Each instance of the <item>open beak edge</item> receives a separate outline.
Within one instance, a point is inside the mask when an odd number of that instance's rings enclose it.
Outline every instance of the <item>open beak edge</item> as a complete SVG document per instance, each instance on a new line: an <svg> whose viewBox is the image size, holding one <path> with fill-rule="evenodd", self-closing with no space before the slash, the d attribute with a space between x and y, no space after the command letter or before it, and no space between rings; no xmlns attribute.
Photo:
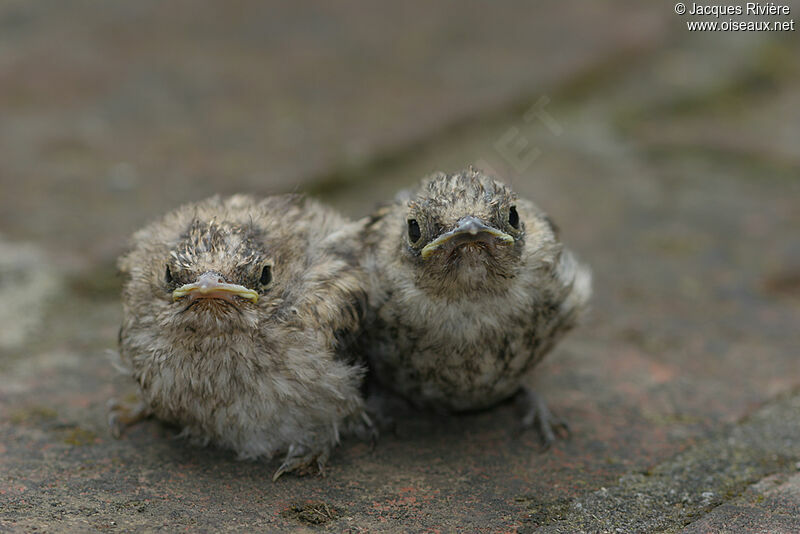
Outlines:
<svg viewBox="0 0 800 534"><path fill-rule="evenodd" d="M172 294L174 301L186 297L193 299L200 298L219 298L231 301L233 297L239 297L254 303L258 301L258 292L243 286L224 282L218 274L207 272L198 277L197 281L193 283L184 285L174 290Z"/></svg>
<svg viewBox="0 0 800 534"><path fill-rule="evenodd" d="M456 239L461 244L469 242L486 241L493 240L502 244L510 244L514 242L514 238L510 235L500 230L485 224L477 217L469 216L460 220L458 226L454 229L441 235L426 245L421 251L421 255L423 259L427 259L436 251Z"/></svg>

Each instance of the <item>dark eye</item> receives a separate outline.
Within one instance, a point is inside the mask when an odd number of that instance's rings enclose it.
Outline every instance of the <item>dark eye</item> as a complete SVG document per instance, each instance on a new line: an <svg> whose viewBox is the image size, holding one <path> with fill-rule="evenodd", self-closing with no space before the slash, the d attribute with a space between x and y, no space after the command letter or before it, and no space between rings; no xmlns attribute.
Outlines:
<svg viewBox="0 0 800 534"><path fill-rule="evenodd" d="M519 229L519 216L515 206L511 206L509 210L508 222L514 229Z"/></svg>
<svg viewBox="0 0 800 534"><path fill-rule="evenodd" d="M412 244L417 242L421 237L421 231L418 222L414 219L410 219L406 222L408 222L408 232L409 240Z"/></svg>
<svg viewBox="0 0 800 534"><path fill-rule="evenodd" d="M272 280L271 265L265 265L262 270L260 280L261 285L265 286L269 284Z"/></svg>
<svg viewBox="0 0 800 534"><path fill-rule="evenodd" d="M166 267L164 278L166 283L171 285L174 281L171 271L168 265Z"/></svg>

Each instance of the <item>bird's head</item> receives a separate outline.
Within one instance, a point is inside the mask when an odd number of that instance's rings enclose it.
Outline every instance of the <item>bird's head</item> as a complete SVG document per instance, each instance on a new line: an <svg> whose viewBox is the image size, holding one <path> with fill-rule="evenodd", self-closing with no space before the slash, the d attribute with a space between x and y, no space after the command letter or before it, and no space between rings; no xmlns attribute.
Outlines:
<svg viewBox="0 0 800 534"><path fill-rule="evenodd" d="M273 280L272 274L273 262L264 245L262 236L254 225L229 222L194 220L188 230L169 252L169 257L163 259L163 274L161 282L165 293L172 301L172 307L180 309L179 313L202 321L207 320L209 315L215 318L227 318L234 321L246 311L252 311L270 288Z"/></svg>
<svg viewBox="0 0 800 534"><path fill-rule="evenodd" d="M506 290L511 284L519 270L527 237L526 224L515 193L505 185L477 171L472 169L452 175L437 174L424 181L414 197L407 203L403 225L403 261L413 266L417 286L436 294L452 297L465 297Z"/></svg>
<svg viewBox="0 0 800 534"><path fill-rule="evenodd" d="M211 333L253 327L258 321L258 310L272 307L275 303L273 272L276 261L276 250L263 227L255 222L259 216L250 204L236 197L224 203L216 200L189 209L179 210L134 236L135 248L121 260L122 269L131 275L126 287L126 300L132 313L150 314L162 329Z"/></svg>

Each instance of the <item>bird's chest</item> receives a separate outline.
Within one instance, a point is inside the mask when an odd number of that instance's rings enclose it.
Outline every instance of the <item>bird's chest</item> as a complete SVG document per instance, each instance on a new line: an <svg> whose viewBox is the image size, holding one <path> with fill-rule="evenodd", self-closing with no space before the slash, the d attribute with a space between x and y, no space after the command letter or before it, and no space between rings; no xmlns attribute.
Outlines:
<svg viewBox="0 0 800 534"><path fill-rule="evenodd" d="M440 406L457 410L478 408L490 405L512 394L519 387L519 383L534 355L525 308L512 301L449 303L442 305L417 304L406 308L396 307L383 316L384 324L392 324L390 336L394 341L394 346L383 351L378 372L407 397L422 405Z"/></svg>
<svg viewBox="0 0 800 534"><path fill-rule="evenodd" d="M155 412L163 418L182 421L205 417L210 412L228 408L235 404L245 402L258 392L263 362L258 361L255 341L242 335L231 338L200 338L193 340L191 344L157 344L134 363L135 376L148 403Z"/></svg>

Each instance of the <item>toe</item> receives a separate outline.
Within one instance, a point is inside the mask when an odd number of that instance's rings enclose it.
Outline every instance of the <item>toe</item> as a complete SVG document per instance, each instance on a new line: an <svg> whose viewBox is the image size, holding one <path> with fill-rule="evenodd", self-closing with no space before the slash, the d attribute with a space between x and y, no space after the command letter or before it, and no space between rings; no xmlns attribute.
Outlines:
<svg viewBox="0 0 800 534"><path fill-rule="evenodd" d="M541 396L528 388L522 388L519 394L519 399L524 403L525 411L522 421L522 428L529 428L535 427L542 439L543 450L548 450L558 437L568 438L570 434L570 428L566 421L552 414Z"/></svg>
<svg viewBox="0 0 800 534"><path fill-rule="evenodd" d="M314 474L325 476L325 467L330 454L330 446L324 446L314 450L302 445L291 445L280 467L276 471L273 476L273 481L277 481L284 473L294 473L299 475Z"/></svg>

